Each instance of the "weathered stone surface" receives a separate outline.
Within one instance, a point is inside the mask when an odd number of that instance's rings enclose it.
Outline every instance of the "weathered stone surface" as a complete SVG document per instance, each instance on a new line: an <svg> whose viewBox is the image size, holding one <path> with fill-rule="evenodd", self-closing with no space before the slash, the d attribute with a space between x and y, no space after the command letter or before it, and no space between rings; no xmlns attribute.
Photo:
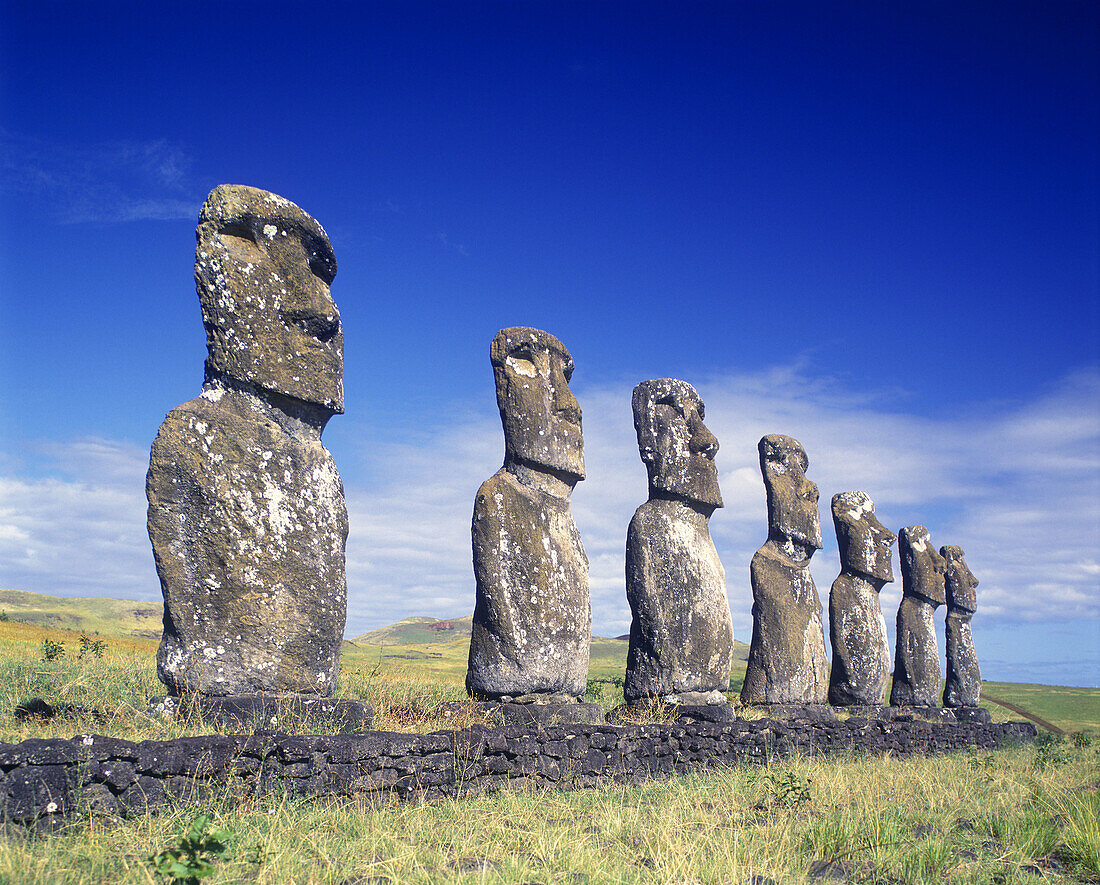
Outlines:
<svg viewBox="0 0 1100 885"><path fill-rule="evenodd" d="M570 724L603 724L605 720L604 708L598 704L578 702L572 698L569 702L500 703L496 702L485 702L484 716L487 723L491 725L516 725L545 727Z"/></svg>
<svg viewBox="0 0 1100 885"><path fill-rule="evenodd" d="M637 510L628 528L626 551L626 592L632 615L624 693L627 703L657 698L667 703L725 705L732 660L733 634L724 571L708 529L709 517L722 503L714 460L719 443L704 424L704 406L692 385L673 379L656 379L636 385L632 402L640 454L649 474L649 500Z"/></svg>
<svg viewBox="0 0 1100 885"><path fill-rule="evenodd" d="M976 589L979 583L967 566L963 549L953 545L941 547L940 552L946 563L945 587L947 608L946 627L946 648L947 674L942 701L945 707L977 707L981 690L981 675L971 630L971 619L977 607Z"/></svg>
<svg viewBox="0 0 1100 885"><path fill-rule="evenodd" d="M371 706L355 700L330 698L299 694L288 695L256 694L249 695L215 696L192 694L182 698L151 698L149 704L151 710L167 718L174 717L188 721L227 726L249 732L260 730L284 730L322 727L348 733L369 728L373 720Z"/></svg>
<svg viewBox="0 0 1100 885"><path fill-rule="evenodd" d="M332 458L319 440L328 418L342 411L342 335L339 315L328 289L337 268L328 239L316 221L288 200L254 188L224 185L212 190L199 216L195 276L209 345L203 394L170 412L153 443L147 480L148 526L165 603L164 634L158 653L158 674L173 695L191 691L213 695L289 692L329 695L334 691L346 611L344 548L348 526L342 486Z"/></svg>
<svg viewBox="0 0 1100 885"><path fill-rule="evenodd" d="M750 569L753 598L753 633L741 698L742 704L825 704L827 694L828 669L821 618L822 605L809 570L810 557L822 546L817 486L804 475L809 461L799 441L779 434L764 436L759 443L760 462L767 493L769 539L755 554Z"/></svg>
<svg viewBox="0 0 1100 885"><path fill-rule="evenodd" d="M831 587L829 609L832 656L829 687L829 703L836 705L881 705L885 703L886 689L890 675L890 661L885 622L879 602L879 592L884 584L893 580L892 563L892 546L898 537L882 525L875 516L873 503L863 491L838 493L832 498L831 507L841 561L841 572Z"/></svg>
<svg viewBox="0 0 1100 885"><path fill-rule="evenodd" d="M527 694L582 696L586 688L591 632L587 558L571 512L569 497L575 484L584 478L581 411L568 385L574 366L569 352L557 338L540 330L518 327L501 330L492 342L490 353L505 438L505 465L481 486L475 499L472 532L476 596L466 688L475 698L504 700Z"/></svg>
<svg viewBox="0 0 1100 885"><path fill-rule="evenodd" d="M917 525L903 528L898 536L903 586L903 596L897 616L895 662L890 701L891 706L936 706L940 683L940 669L934 623L934 610L945 602L945 559L933 548L927 527Z"/></svg>
<svg viewBox="0 0 1100 885"><path fill-rule="evenodd" d="M195 276L207 338L206 380L229 378L290 399L315 405L330 413L343 413L343 335L340 316L328 290L338 269L331 244L321 225L296 205L275 194L246 186L222 185L211 191L201 211L197 230Z"/></svg>

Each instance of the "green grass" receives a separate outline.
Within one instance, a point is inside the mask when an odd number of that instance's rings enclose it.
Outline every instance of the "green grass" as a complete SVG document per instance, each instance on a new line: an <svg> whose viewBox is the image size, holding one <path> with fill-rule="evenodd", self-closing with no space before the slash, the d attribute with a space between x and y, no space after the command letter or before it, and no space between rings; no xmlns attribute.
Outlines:
<svg viewBox="0 0 1100 885"><path fill-rule="evenodd" d="M934 760L857 759L793 760L767 768L740 767L631 787L611 785L579 792L508 793L435 803L307 802L279 798L181 807L162 814L122 822L98 819L77 823L57 835L25 835L12 830L0 845L0 882L153 882L148 859L177 843L199 812L211 812L214 826L232 834L228 858L216 862L210 882L307 883L747 883L762 875L781 885L805 882L813 865L831 864L853 882L954 883L1099 881L1096 778L1100 757L1096 746L1074 750L1059 765L1036 769L1034 747L1000 751L989 769L965 753ZM776 783L804 784L802 797L787 801Z"/></svg>
<svg viewBox="0 0 1100 885"><path fill-rule="evenodd" d="M748 883L765 876L779 885L807 882L810 870L824 867L855 883L1100 882L1100 735L987 753L962 753L938 759L844 758L788 761L765 768L744 766L637 786L605 786L594 790L504 794L429 804L376 801L292 801L279 797L178 806L164 813L125 821L95 818L75 821L56 834L32 834L10 826L0 844L0 882L154 883L150 859L177 845L200 813L210 813L213 827L233 835L225 859L214 860L212 882L373 883ZM215 732L206 722L163 722L146 711L146 699L162 690L155 673L155 640L110 635L103 658L76 658L79 633L0 621L0 741L93 732L133 740ZM421 731L465 725L476 715L464 701L465 639L439 643L347 648L339 693L373 703L382 729ZM1063 725L1087 720L1081 711L1097 693L999 684L996 691ZM44 722L16 723L14 705L32 695L105 713L102 721L85 712ZM594 675L621 676L623 660L608 653L594 656ZM65 644L66 656L48 663L40 658L44 638ZM599 684L605 705L617 702L609 684Z"/></svg>

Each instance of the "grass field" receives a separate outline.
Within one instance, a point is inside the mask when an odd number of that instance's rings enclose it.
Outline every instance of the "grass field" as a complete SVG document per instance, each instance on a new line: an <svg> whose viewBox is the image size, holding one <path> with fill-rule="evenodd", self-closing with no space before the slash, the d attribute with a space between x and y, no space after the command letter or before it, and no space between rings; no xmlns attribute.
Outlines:
<svg viewBox="0 0 1100 885"><path fill-rule="evenodd" d="M516 793L435 803L297 802L275 797L235 804L220 800L127 821L96 819L75 822L58 834L35 834L8 827L0 844L0 882L149 883L159 881L154 858L180 841L199 813L210 815L209 829L225 833L225 850L209 852L210 882L309 883L636 883L795 883L841 881L876 883L1100 883L1100 735L1089 734L1100 718L1096 690L990 683L989 690L1078 735L1033 746L931 759L841 758L733 768L635 787L612 786L577 792ZM0 741L93 732L132 740L214 732L205 722L167 723L147 713L146 699L162 690L155 673L154 638L100 632L107 647L80 657L80 631L0 620ZM395 644L346 643L340 693L374 704L380 729L424 731L463 725L475 714L462 708L466 637L443 633L444 641ZM16 722L14 706L32 695L84 708L50 721ZM626 643L604 639L593 646L593 678L621 676ZM594 682L595 700L617 704L616 685ZM63 646L63 656L43 661L45 640ZM1017 718L997 706L996 718Z"/></svg>

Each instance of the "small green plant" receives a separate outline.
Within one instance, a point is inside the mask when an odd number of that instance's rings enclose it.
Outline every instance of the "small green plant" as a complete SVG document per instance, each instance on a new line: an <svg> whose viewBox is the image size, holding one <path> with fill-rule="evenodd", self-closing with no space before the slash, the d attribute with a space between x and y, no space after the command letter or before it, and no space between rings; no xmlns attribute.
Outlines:
<svg viewBox="0 0 1100 885"><path fill-rule="evenodd" d="M194 818L178 843L149 858L149 863L156 876L175 885L198 885L199 880L214 873L213 861L225 858L229 855L232 834L227 830L214 829L212 815L204 813Z"/></svg>
<svg viewBox="0 0 1100 885"><path fill-rule="evenodd" d="M105 641L101 639L92 639L85 633L81 633L79 638L80 650L78 655L78 659L83 659L87 656L91 656L97 659L101 659L107 646Z"/></svg>
<svg viewBox="0 0 1100 885"><path fill-rule="evenodd" d="M589 677L586 684L585 699L591 702L604 703L604 686L611 686L611 703L621 702L624 683L624 678L620 676L607 676L603 677Z"/></svg>
<svg viewBox="0 0 1100 885"><path fill-rule="evenodd" d="M48 638L44 638L41 646L42 660L46 662L52 662L65 656L65 648L63 643L55 641Z"/></svg>
<svg viewBox="0 0 1100 885"><path fill-rule="evenodd" d="M1057 765L1064 765L1070 761L1070 755L1062 742L1051 742L1043 743L1037 747L1033 761L1036 768L1043 769Z"/></svg>
<svg viewBox="0 0 1100 885"><path fill-rule="evenodd" d="M10 621L10 617L5 610L0 609L0 622L6 622Z"/></svg>
<svg viewBox="0 0 1100 885"><path fill-rule="evenodd" d="M766 803L770 806L779 806L791 808L810 801L812 797L812 779L808 776L800 776L793 771L781 772L769 772L765 779L764 786Z"/></svg>
<svg viewBox="0 0 1100 885"><path fill-rule="evenodd" d="M1072 737L1073 746L1077 749L1083 749L1089 747L1092 743L1091 738L1089 735L1083 732L1075 732Z"/></svg>

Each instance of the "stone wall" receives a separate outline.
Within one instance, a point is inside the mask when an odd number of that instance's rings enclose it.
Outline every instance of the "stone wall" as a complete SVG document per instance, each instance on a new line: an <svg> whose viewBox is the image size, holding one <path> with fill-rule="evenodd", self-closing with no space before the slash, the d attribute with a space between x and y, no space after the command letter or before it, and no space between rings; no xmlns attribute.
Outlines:
<svg viewBox="0 0 1100 885"><path fill-rule="evenodd" d="M138 815L165 805L272 793L293 796L422 796L429 800L447 796L474 795L506 788L592 787L603 780L635 782L698 770L800 754L855 753L932 756L971 747L986 749L1035 740L1035 726L1022 722L991 724L973 722L881 721L854 718L838 722L757 720L723 723L553 726L541 729L513 726L492 729L480 726L425 735L373 731L355 735L307 736L270 733L236 736L204 736L134 743L90 734L67 739L31 739L18 744L0 743L0 812L5 820L46 826L68 816L92 813Z"/></svg>

